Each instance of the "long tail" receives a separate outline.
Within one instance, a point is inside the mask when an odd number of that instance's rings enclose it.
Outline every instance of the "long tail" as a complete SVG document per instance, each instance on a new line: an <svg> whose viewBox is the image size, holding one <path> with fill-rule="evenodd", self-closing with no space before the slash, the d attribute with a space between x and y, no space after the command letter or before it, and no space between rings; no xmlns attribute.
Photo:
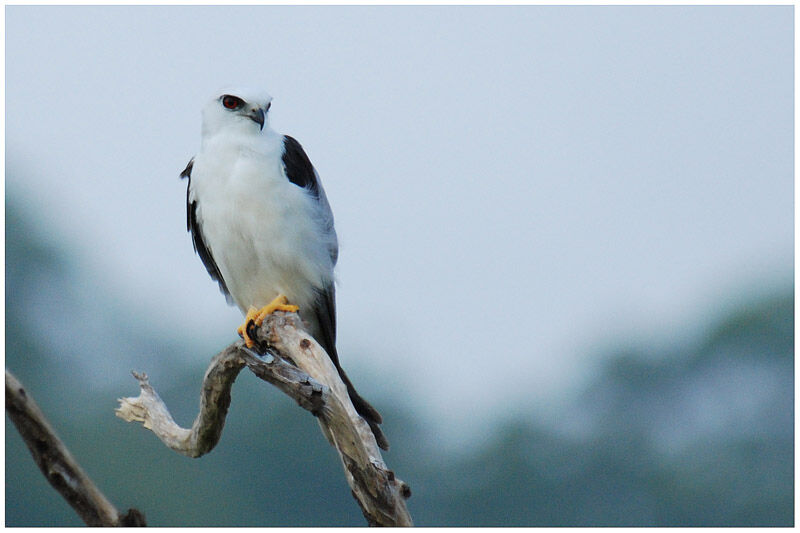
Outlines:
<svg viewBox="0 0 800 533"><path fill-rule="evenodd" d="M336 367L343 382L346 386L351 400L356 411L363 417L370 427L380 448L388 450L389 444L379 425L383 421L378 411L359 395L341 366L336 348L335 335L336 328L335 321L334 287L331 283L324 291L319 293L319 299L312 315L311 333L325 350Z"/></svg>
<svg viewBox="0 0 800 533"><path fill-rule="evenodd" d="M345 372L338 363L338 356L334 361L340 376L347 388L351 400L357 412L363 417L370 427L380 448L384 450L389 450L389 443L379 426L382 422L382 418L380 414L377 410L358 394Z"/></svg>

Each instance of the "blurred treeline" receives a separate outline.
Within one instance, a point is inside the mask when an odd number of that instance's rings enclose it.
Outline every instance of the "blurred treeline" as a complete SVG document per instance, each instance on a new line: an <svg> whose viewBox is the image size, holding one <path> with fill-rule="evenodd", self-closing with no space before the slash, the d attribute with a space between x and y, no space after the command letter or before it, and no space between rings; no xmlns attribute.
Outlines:
<svg viewBox="0 0 800 533"><path fill-rule="evenodd" d="M762 297L709 323L707 338L669 353L627 350L611 356L575 404L569 432L531 416L487 430L494 434L485 446L459 454L448 453L415 419L417 415L398 405L370 397L381 410L392 447L385 460L413 488L409 508L418 526L792 526L794 522L793 287L782 293ZM325 442L313 418L275 390L243 371L235 386L229 418L220 445L206 457L190 460L166 449L151 433L113 417L116 395L136 395L135 383L110 393L103 373L123 352L157 353L162 364L152 381L182 425L191 423L207 358L188 369L170 356L185 349L211 357L219 347L199 347L137 329L137 318L96 290L62 250L50 243L12 202L6 205L6 366L24 383L90 477L121 510L138 506L153 526L359 526L365 524L344 480L336 453ZM12 424L6 420L6 525L11 526L81 526L76 515L45 482ZM81 352L104 354L108 362L95 368L74 363ZM138 370L152 370L147 361Z"/></svg>

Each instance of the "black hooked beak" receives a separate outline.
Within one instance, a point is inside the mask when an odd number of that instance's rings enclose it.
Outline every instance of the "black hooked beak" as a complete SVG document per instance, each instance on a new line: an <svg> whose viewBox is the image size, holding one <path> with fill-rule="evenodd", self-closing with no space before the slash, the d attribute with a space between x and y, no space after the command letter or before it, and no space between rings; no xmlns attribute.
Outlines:
<svg viewBox="0 0 800 533"><path fill-rule="evenodd" d="M263 130L265 119L265 112L260 108L256 108L252 113L247 116L255 122L259 124L261 130Z"/></svg>

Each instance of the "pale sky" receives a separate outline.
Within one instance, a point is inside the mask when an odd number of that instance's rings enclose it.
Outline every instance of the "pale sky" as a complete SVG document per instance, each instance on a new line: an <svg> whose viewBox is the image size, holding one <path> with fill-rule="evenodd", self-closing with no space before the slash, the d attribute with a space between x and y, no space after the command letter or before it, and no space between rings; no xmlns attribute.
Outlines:
<svg viewBox="0 0 800 533"><path fill-rule="evenodd" d="M659 346L693 339L705 323L762 286L791 286L793 267L793 7L34 7L6 6L6 146L8 191L22 192L55 239L76 251L87 274L96 277L98 299L111 295L149 314L160 329L193 328L212 354L233 339L240 313L227 305L192 249L185 227L185 184L177 177L199 146L200 110L217 89L234 83L265 88L273 97L271 126L300 140L319 172L335 214L340 243L337 290L340 358L363 395L382 393L449 416L458 424L514 406L541 409L561 401L596 369L594 358L620 341Z"/></svg>

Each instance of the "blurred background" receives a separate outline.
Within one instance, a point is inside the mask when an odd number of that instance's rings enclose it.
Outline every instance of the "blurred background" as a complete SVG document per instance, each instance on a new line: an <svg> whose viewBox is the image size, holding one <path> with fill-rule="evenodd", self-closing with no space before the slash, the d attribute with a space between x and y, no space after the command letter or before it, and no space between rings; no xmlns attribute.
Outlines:
<svg viewBox="0 0 800 533"><path fill-rule="evenodd" d="M188 425L196 413L200 383L209 359L234 339L240 313L227 305L193 251L185 226L185 183L177 177L199 146L200 110L218 88L233 83L265 88L273 95L271 126L300 140L320 173L335 215L341 245L338 272L339 356L358 390L382 412L392 448L384 459L413 488L409 508L418 526L793 526L794 519L793 7L276 7L6 7L6 366L23 382L87 472L118 508L139 507L153 526L269 526L364 525L333 449L327 445L312 417L246 371L237 381L226 429L218 448L201 459L187 459L166 449L150 432L114 417L116 398L138 394L130 370L146 371L179 422ZM80 525L80 520L46 483L8 418L6 424L6 525Z"/></svg>

